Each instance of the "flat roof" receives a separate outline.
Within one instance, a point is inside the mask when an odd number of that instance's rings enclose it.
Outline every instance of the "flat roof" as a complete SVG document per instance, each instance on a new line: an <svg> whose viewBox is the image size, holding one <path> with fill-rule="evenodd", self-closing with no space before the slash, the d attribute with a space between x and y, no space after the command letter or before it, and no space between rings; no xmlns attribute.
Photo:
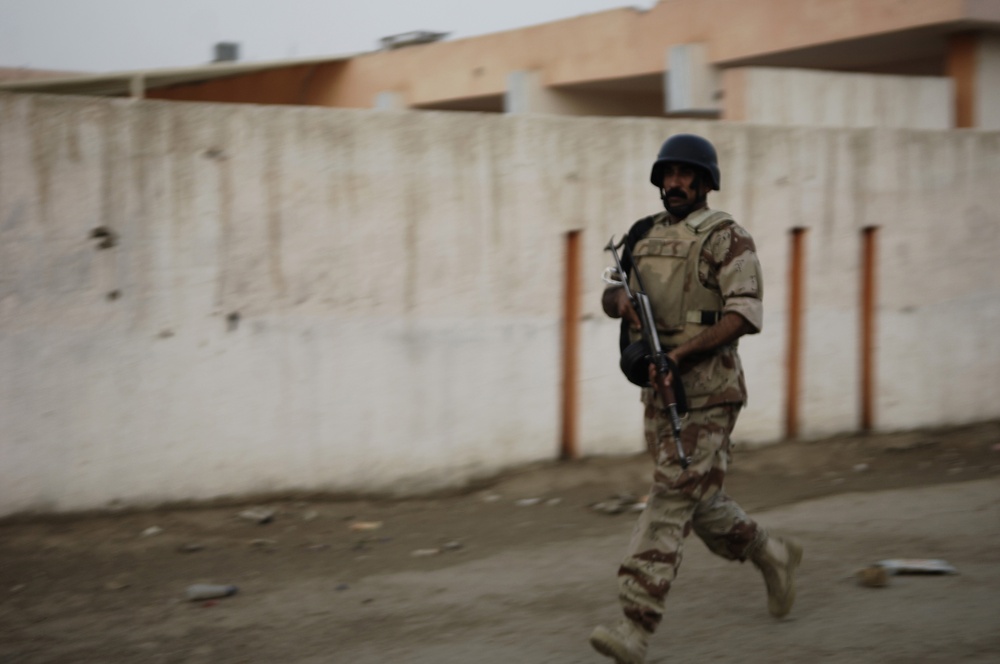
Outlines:
<svg viewBox="0 0 1000 664"><path fill-rule="evenodd" d="M0 91L101 96L120 96L129 94L135 81L140 81L144 89L160 88L183 83L194 83L243 74L286 68L315 65L346 61L359 54L344 54L258 62L219 62L189 67L137 70L96 74L86 74L48 78L0 82Z"/></svg>

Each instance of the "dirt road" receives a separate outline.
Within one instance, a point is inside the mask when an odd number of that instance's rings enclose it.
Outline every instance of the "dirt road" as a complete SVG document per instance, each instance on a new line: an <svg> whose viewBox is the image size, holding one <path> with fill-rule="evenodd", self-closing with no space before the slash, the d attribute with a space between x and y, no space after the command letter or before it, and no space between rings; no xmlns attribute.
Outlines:
<svg viewBox="0 0 1000 664"><path fill-rule="evenodd" d="M522 469L464 493L413 500L327 500L300 496L255 504L275 510L273 521L261 525L236 516L250 505L230 505L106 515L10 520L0 525L0 663L101 662L280 663L605 662L585 642L593 625L616 616L614 573L634 520L634 513L606 514L589 507L618 493L642 494L648 485L649 461L639 455L624 459L596 459ZM1000 662L1000 421L965 428L779 445L738 452L727 488L765 527L797 536L807 546L798 602L790 618L778 622L767 615L762 582L753 567L715 559L695 537L688 540L680 576L671 591L663 627L652 643L649 662ZM899 558L944 558L961 572L951 576L895 576L880 590L858 586L852 573L876 560ZM205 602L186 601L187 585L207 582L239 585L236 596Z"/></svg>

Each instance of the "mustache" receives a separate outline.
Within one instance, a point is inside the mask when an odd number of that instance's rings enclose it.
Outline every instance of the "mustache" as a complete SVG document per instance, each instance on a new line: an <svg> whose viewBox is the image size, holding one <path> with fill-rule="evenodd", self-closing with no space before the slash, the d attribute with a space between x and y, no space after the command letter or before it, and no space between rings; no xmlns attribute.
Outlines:
<svg viewBox="0 0 1000 664"><path fill-rule="evenodd" d="M663 198L678 197L686 199L687 195L684 191L678 188L672 188L663 192Z"/></svg>

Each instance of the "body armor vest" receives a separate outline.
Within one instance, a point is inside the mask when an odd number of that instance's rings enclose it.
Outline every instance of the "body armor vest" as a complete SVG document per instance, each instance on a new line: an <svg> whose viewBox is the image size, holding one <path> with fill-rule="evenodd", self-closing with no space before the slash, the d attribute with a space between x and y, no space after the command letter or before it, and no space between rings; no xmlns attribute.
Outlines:
<svg viewBox="0 0 1000 664"><path fill-rule="evenodd" d="M698 269L703 247L712 229L733 218L727 213L706 208L693 213L682 221L670 224L666 212L654 216L652 226L646 235L636 243L632 251L633 266L630 277L630 288L637 291L638 285L635 272L638 272L651 304L661 343L665 348L677 347L721 319L724 302L719 292L706 288L699 278ZM636 332L629 332L633 342L642 337Z"/></svg>

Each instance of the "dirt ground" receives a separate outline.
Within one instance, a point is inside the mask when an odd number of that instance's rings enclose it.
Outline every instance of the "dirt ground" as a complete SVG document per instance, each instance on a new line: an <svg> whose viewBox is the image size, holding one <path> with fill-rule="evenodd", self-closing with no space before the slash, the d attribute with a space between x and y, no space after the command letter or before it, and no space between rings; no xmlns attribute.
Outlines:
<svg viewBox="0 0 1000 664"><path fill-rule="evenodd" d="M301 496L243 505L217 505L116 514L9 519L0 524L0 663L98 662L285 663L368 662L606 662L586 644L591 627L616 616L615 573L636 513L607 514L591 507L618 494L643 495L652 467L644 455L533 465L463 492L411 500L337 500ZM738 450L726 489L768 529L797 536L806 547L796 608L780 622L767 615L763 585L754 567L715 559L694 536L688 540L680 575L671 592L663 625L651 644L649 662L998 662L1000 651L1000 421L963 428L856 437ZM956 576L892 576L885 588L861 587L853 576L858 569L887 558L943 558L958 569ZM236 584L240 592L219 600L187 601L184 589L195 583ZM273 520L262 525L237 516L255 505L275 510Z"/></svg>

